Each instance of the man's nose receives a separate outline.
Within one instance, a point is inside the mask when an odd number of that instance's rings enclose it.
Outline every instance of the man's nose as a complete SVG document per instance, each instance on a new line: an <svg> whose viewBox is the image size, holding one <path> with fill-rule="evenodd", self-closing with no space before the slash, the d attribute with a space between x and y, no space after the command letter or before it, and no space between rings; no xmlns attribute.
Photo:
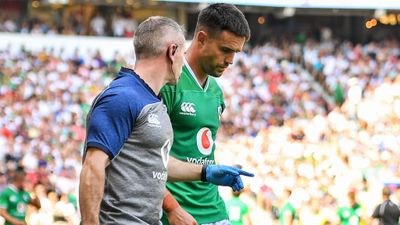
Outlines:
<svg viewBox="0 0 400 225"><path fill-rule="evenodd" d="M225 64L229 64L227 65L233 64L234 56L236 55L233 53L231 54L229 54L225 59Z"/></svg>

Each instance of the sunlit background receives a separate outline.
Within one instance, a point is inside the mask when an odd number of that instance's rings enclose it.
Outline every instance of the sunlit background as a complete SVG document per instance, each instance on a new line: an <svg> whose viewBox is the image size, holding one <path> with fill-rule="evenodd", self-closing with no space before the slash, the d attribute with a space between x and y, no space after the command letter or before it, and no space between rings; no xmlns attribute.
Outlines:
<svg viewBox="0 0 400 225"><path fill-rule="evenodd" d="M373 210L382 201L381 190L385 185L393 191L392 199L397 205L400 201L400 45L400 0L290 0L230 0L225 2L237 5L244 12L253 33L243 52L236 55L235 62L218 81L224 91L226 107L216 142L218 163L233 165L240 164L243 168L256 174L254 178L245 179L246 188L240 197L248 206L253 225L278 224L279 211L287 201L296 208L296 223L306 225L340 224L340 212L349 208L351 197L361 206L351 224L370 224ZM154 15L166 16L174 19L186 29L188 42L192 38L199 10L216 1L175 0L0 0L0 191L7 187L9 175L20 165L28 172L29 183L26 190L40 198L42 209L29 208L27 224L79 224L79 213L77 207L77 191L85 129L85 120L92 100L113 78L121 66L132 67L134 62L133 39L137 25L148 17ZM230 197L230 189L221 187L220 193L227 201ZM291 190L291 196L285 196L285 190Z"/></svg>

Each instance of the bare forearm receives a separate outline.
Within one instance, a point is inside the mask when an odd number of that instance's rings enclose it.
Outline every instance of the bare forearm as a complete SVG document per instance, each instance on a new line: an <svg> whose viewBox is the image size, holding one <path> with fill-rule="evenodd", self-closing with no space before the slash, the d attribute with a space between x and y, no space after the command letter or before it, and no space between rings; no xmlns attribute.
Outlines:
<svg viewBox="0 0 400 225"><path fill-rule="evenodd" d="M168 165L168 181L172 182L187 181L196 181L201 180L201 177L202 165L194 164L181 161L176 159L172 157L170 157Z"/></svg>
<svg viewBox="0 0 400 225"><path fill-rule="evenodd" d="M247 215L244 215L243 219L244 221L244 225L252 225L251 220L249 214L245 214Z"/></svg>
<svg viewBox="0 0 400 225"><path fill-rule="evenodd" d="M79 195L80 197L79 202L83 225L89 224L94 225L99 224L99 215L100 203L103 195L104 187L105 176L105 172L104 168L99 168L98 166L88 163L83 166L80 178L80 182Z"/></svg>
<svg viewBox="0 0 400 225"><path fill-rule="evenodd" d="M33 198L32 198L29 203L35 207L39 209L41 208L41 204L39 198L37 197Z"/></svg>
<svg viewBox="0 0 400 225"><path fill-rule="evenodd" d="M169 213L174 210L178 207L180 207L179 203L178 203L169 191L167 188L164 192L163 205L162 204L163 210L167 213Z"/></svg>
<svg viewBox="0 0 400 225"><path fill-rule="evenodd" d="M189 213L184 210L174 198L170 192L166 189L165 193L164 191L163 209L167 216L168 221L170 225L198 225L198 224L194 218Z"/></svg>
<svg viewBox="0 0 400 225"><path fill-rule="evenodd" d="M8 222L12 224L25 224L25 221L22 221L12 217L5 209L1 209L0 211L0 215Z"/></svg>

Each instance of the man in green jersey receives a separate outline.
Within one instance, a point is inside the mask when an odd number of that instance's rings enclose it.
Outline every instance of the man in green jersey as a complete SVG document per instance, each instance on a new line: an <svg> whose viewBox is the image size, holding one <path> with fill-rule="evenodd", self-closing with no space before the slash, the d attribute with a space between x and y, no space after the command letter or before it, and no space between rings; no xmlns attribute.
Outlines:
<svg viewBox="0 0 400 225"><path fill-rule="evenodd" d="M32 199L28 193L24 191L24 185L26 177L25 172L21 169L17 169L19 170L15 171L12 179L12 183L5 189L1 192L0 197L0 214L6 221L5 225L22 225L26 224L25 221L26 208L27 204L31 204L40 209L40 201L36 198Z"/></svg>
<svg viewBox="0 0 400 225"><path fill-rule="evenodd" d="M243 190L236 192L232 192L232 198L225 202L226 206L229 217L230 223L231 221L231 225L250 225L252 224L249 216L249 207L240 199L240 195L244 191ZM241 165L236 167L241 168Z"/></svg>
<svg viewBox="0 0 400 225"><path fill-rule="evenodd" d="M225 4L212 4L200 12L192 42L186 53L186 59L180 79L176 86L164 86L161 93L168 110L174 131L174 142L170 153L172 157L188 162L206 165L215 164L214 154L216 134L220 124L220 117L225 107L222 90L213 77L220 77L224 71L233 61L235 53L240 52L250 36L249 25L242 12L233 5ZM163 208L168 215L163 217L163 224L212 224L216 225L229 224L229 219L223 199L219 195L217 186L209 183L198 181L200 182L185 182L167 183L167 187L180 206ZM165 195L164 203L174 200L169 193ZM184 210L190 214L189 216Z"/></svg>
<svg viewBox="0 0 400 225"><path fill-rule="evenodd" d="M339 218L340 222L340 225L359 225L361 221L361 206L358 202L357 204L356 196L356 192L355 190L351 190L348 194L349 204L348 206L343 206L339 208L337 214Z"/></svg>
<svg viewBox="0 0 400 225"><path fill-rule="evenodd" d="M284 201L285 199L283 206L280 208L279 213L279 217L280 225L290 225L294 224L294 221L296 217L296 211L293 205L290 201L290 198L292 191L288 189L285 189L283 195L284 193Z"/></svg>

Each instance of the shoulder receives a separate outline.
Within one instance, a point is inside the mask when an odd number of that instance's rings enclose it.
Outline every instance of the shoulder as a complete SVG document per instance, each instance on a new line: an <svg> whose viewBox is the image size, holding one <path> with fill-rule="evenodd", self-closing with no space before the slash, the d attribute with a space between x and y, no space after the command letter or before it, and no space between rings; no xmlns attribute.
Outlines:
<svg viewBox="0 0 400 225"><path fill-rule="evenodd" d="M119 109L135 107L136 108L145 106L146 104L153 103L157 101L155 97L149 97L151 94L146 90L142 87L140 83L135 83L135 81L129 80L129 84L125 83L124 80L117 80L118 82L113 83L100 94L97 104L105 104L111 107L116 107Z"/></svg>
<svg viewBox="0 0 400 225"><path fill-rule="evenodd" d="M129 99L136 98L135 95L125 88L121 87L109 87L101 93L100 94L95 101L95 106L96 108L101 107L105 107L111 109L118 109L129 108L130 104L130 103Z"/></svg>
<svg viewBox="0 0 400 225"><path fill-rule="evenodd" d="M8 195L12 192L10 187L6 187L3 191L0 192L0 195L3 196Z"/></svg>

